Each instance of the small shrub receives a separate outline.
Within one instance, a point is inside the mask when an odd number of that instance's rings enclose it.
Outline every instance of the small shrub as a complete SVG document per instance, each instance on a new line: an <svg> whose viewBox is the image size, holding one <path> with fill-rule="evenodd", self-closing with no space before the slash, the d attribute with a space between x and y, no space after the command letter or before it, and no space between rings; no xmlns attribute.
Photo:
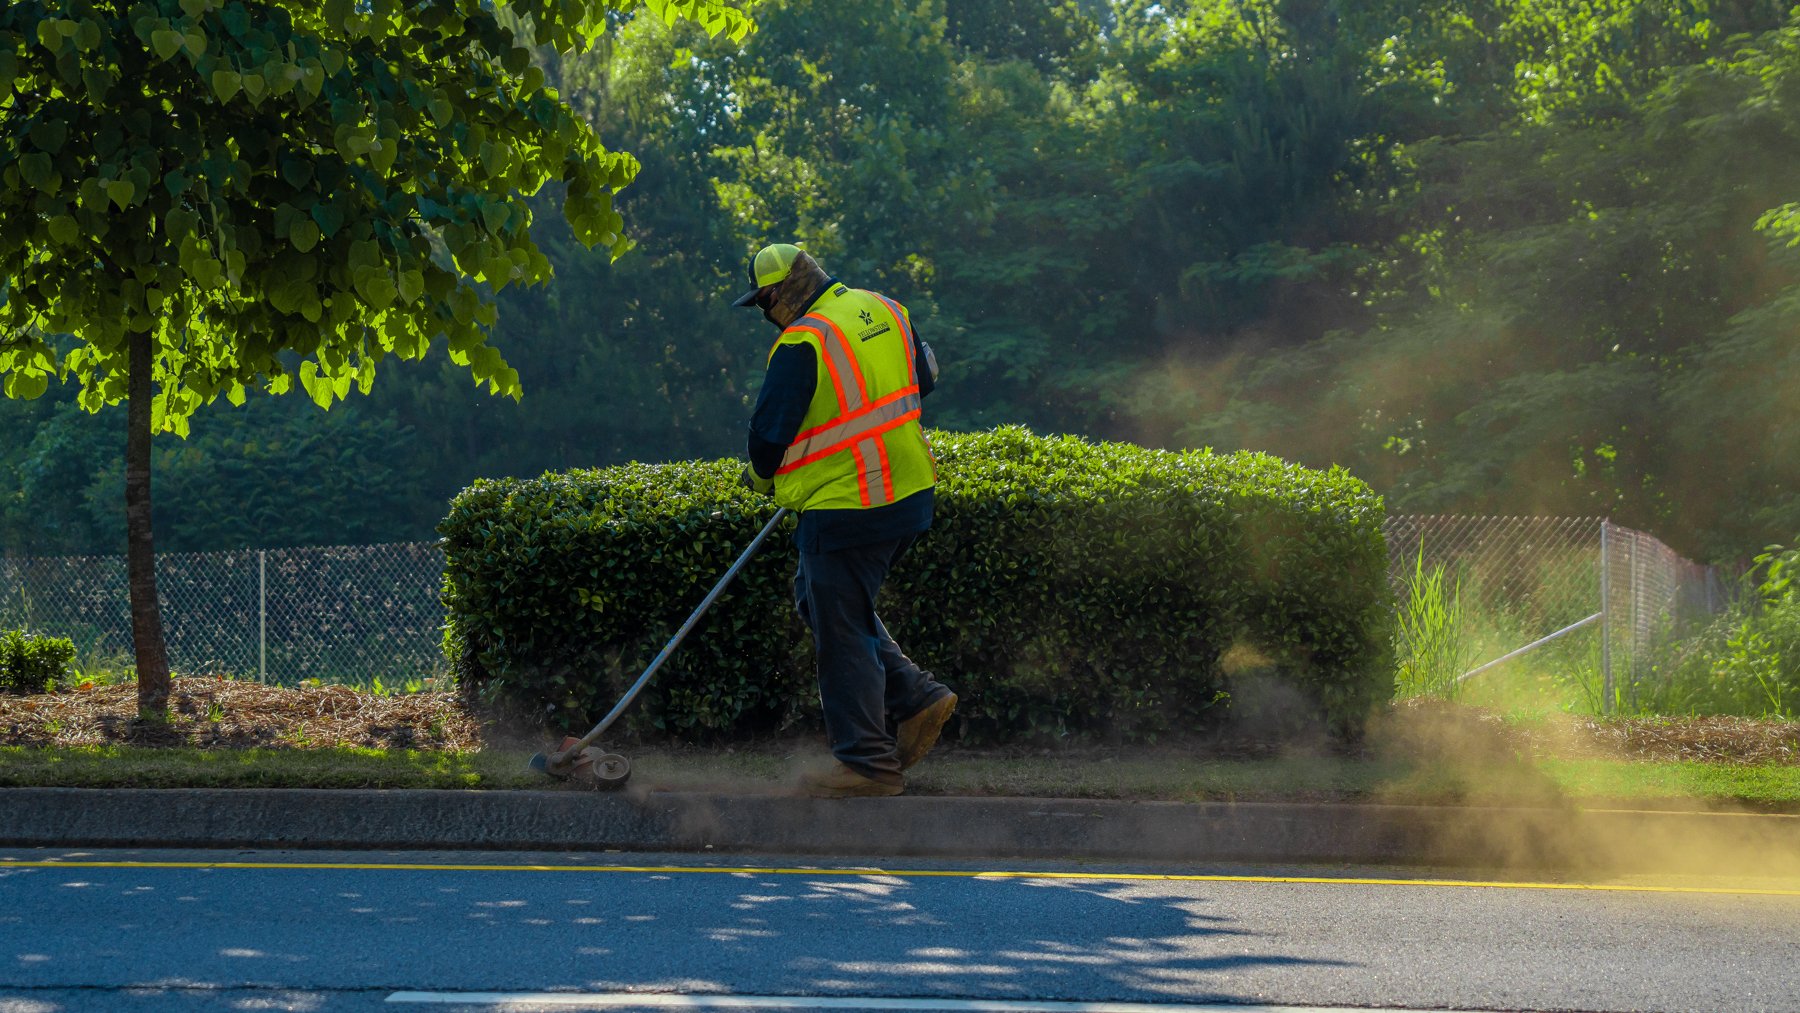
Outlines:
<svg viewBox="0 0 1800 1013"><path fill-rule="evenodd" d="M1306 705L1347 731L1391 691L1390 605L1380 499L1346 472L1308 470L1265 455L1173 452L1036 435L1012 426L977 434L932 434L940 471L936 522L890 578L880 607L897 641L960 693L963 738L991 742L1087 735L1139 740L1198 729L1218 719L1233 687L1220 659L1234 645L1251 644ZM456 497L444 523L446 647L466 689L575 728L610 707L775 509L737 484L739 462L717 461L618 467L517 480L479 481ZM628 716L628 729L693 737L759 734L818 720L810 642L790 603L796 550L779 534L676 653Z"/></svg>
<svg viewBox="0 0 1800 1013"><path fill-rule="evenodd" d="M36 694L48 691L53 684L65 681L70 663L75 655L74 645L69 639L33 635L19 630L0 632L0 691L18 694Z"/></svg>

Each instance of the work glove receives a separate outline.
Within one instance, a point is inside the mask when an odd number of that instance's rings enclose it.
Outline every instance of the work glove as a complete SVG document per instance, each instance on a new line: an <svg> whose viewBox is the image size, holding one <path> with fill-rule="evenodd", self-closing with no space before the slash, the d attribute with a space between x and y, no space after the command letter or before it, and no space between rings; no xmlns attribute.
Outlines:
<svg viewBox="0 0 1800 1013"><path fill-rule="evenodd" d="M753 492L763 495L772 495L774 488L772 479L765 479L758 475L751 466L745 466L739 480L743 486Z"/></svg>

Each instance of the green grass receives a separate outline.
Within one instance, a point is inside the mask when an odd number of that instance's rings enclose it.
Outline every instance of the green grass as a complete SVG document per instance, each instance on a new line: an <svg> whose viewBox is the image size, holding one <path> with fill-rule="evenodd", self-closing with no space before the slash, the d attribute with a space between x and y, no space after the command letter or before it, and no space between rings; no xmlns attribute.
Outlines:
<svg viewBox="0 0 1800 1013"><path fill-rule="evenodd" d="M324 749L216 749L115 746L48 748L0 746L0 786L121 787L160 788L174 787L442 788L509 788L542 786L543 777L525 769L526 753L460 753L352 748Z"/></svg>
<svg viewBox="0 0 1800 1013"><path fill-rule="evenodd" d="M1541 768L1571 797L1618 799L1622 801L1734 800L1765 808L1782 809L1800 808L1800 767L1775 764L1736 765L1687 761L1629 763L1597 760L1541 760Z"/></svg>
<svg viewBox="0 0 1800 1013"><path fill-rule="evenodd" d="M913 772L910 790L916 794L1014 796L1187 801L1366 801L1411 804L1541 805L1566 803L1658 805L1740 803L1763 809L1800 810L1800 766L1550 759L1536 764L1302 757L1261 760L1213 760L1176 756L1121 757L991 756L947 749ZM114 746L64 749L0 747L0 786L129 787L240 787L552 789L569 787L526 769L527 751L460 753L362 749L281 749L213 750ZM783 790L800 760L782 752L633 751L635 789L771 793Z"/></svg>

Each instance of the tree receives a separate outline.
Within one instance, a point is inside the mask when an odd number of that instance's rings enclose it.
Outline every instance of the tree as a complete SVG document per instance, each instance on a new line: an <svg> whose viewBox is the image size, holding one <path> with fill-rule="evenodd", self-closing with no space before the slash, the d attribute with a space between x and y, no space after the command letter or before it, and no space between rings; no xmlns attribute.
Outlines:
<svg viewBox="0 0 1800 1013"><path fill-rule="evenodd" d="M568 52L591 44L636 0L323 0L27 0L0 12L0 309L0 368L8 397L40 396L52 377L78 384L84 409L127 402L126 495L130 589L140 717L164 717L170 683L155 587L149 445L153 432L185 433L193 410L221 395L240 404L253 384L279 395L299 383L321 408L371 385L384 357L419 358L436 339L493 394L520 395L519 375L487 340L495 318L493 295L508 285L546 282L552 267L531 238L532 214L525 198L553 180L561 184L564 216L582 244L626 247L611 196L637 172L632 156L610 151L551 89L530 57L535 46ZM648 13L741 38L751 26L746 14L717 0L647 0Z"/></svg>

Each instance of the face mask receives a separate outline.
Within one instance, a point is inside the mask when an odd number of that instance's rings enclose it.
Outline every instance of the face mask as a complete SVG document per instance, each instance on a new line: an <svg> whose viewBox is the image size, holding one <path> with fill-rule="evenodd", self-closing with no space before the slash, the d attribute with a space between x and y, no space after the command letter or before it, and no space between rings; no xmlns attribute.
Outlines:
<svg viewBox="0 0 1800 1013"><path fill-rule="evenodd" d="M778 329L784 329L787 324L776 316L776 312L780 305L778 290L772 290L766 300L758 298L757 304L761 309L765 320Z"/></svg>

